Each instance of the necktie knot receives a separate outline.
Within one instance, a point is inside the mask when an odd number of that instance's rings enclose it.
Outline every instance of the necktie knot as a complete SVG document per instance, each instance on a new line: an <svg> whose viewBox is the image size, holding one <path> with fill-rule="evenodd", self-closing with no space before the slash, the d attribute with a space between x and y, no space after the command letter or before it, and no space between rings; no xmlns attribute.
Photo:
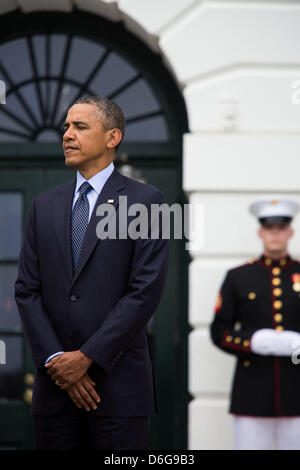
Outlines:
<svg viewBox="0 0 300 470"><path fill-rule="evenodd" d="M86 181L80 186L79 191L82 196L85 196L92 188L92 186Z"/></svg>

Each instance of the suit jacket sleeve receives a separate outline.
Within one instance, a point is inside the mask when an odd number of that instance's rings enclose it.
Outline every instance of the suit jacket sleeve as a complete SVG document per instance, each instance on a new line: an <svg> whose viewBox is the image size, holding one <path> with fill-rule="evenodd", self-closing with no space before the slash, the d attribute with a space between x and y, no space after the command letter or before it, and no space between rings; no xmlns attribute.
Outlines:
<svg viewBox="0 0 300 470"><path fill-rule="evenodd" d="M211 337L214 344L224 351L243 358L247 357L253 354L250 349L251 337L254 332L243 328L243 324L239 330L234 328L236 322L240 321L236 296L235 297L234 282L232 272L229 271L226 276L221 288L215 310L215 315L210 328Z"/></svg>
<svg viewBox="0 0 300 470"><path fill-rule="evenodd" d="M147 240L140 238L135 241L131 272L126 295L121 298L110 312L100 327L79 349L91 358L107 373L111 371L115 363L114 359L120 357L130 345L138 334L144 330L148 322L158 306L163 293L167 275L169 241L162 238L161 224L159 224L159 239L151 239L149 232ZM157 191L150 202L159 205L165 202L161 192ZM150 215L150 203L148 209ZM148 225L150 231L150 223Z"/></svg>
<svg viewBox="0 0 300 470"><path fill-rule="evenodd" d="M46 359L52 354L63 349L62 345L54 331L53 327L47 313L44 308L41 296L41 284L38 252L37 250L35 212L35 196L31 203L27 220L24 238L19 260L18 273L18 277L15 284L15 297L21 319L25 332L30 344L34 361L38 367L43 367Z"/></svg>

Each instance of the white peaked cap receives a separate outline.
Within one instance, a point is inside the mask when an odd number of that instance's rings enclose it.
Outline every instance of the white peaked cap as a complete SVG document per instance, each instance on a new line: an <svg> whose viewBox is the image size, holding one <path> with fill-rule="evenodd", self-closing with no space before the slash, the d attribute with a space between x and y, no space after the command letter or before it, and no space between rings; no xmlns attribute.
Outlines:
<svg viewBox="0 0 300 470"><path fill-rule="evenodd" d="M250 212L261 221L273 220L275 222L276 220L289 221L296 215L300 208L299 204L292 200L286 199L282 197L273 197L256 201L251 204L249 208Z"/></svg>

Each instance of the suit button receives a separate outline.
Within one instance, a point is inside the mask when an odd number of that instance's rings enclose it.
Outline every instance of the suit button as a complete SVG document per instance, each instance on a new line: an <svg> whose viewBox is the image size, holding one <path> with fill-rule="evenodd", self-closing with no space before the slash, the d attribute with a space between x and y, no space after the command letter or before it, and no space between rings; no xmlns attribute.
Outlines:
<svg viewBox="0 0 300 470"><path fill-rule="evenodd" d="M73 302L77 300L77 296L74 294L73 293L70 297L70 300Z"/></svg>
<svg viewBox="0 0 300 470"><path fill-rule="evenodd" d="M243 362L244 367L249 367L250 366L250 362L251 361L247 360Z"/></svg>

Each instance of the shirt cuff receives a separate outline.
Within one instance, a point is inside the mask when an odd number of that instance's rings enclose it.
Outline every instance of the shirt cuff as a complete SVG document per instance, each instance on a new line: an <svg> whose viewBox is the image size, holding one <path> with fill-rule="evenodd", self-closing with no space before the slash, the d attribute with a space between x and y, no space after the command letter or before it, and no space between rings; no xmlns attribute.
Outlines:
<svg viewBox="0 0 300 470"><path fill-rule="evenodd" d="M58 352L57 352L48 357L45 362L45 365L53 358L58 355L62 354L64 351L60 351Z"/></svg>

